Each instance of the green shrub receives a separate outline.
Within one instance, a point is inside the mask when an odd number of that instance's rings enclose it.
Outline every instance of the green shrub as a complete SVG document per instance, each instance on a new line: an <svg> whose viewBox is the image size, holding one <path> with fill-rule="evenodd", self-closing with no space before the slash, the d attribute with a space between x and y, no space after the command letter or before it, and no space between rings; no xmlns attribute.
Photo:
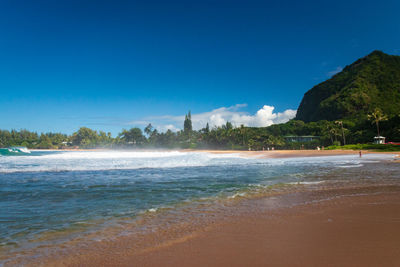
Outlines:
<svg viewBox="0 0 400 267"><path fill-rule="evenodd" d="M346 150L365 150L382 151L380 152L389 151L387 152L394 151L400 151L400 145L386 144L350 144L352 145L339 146L335 145L324 148L327 150L343 149Z"/></svg>

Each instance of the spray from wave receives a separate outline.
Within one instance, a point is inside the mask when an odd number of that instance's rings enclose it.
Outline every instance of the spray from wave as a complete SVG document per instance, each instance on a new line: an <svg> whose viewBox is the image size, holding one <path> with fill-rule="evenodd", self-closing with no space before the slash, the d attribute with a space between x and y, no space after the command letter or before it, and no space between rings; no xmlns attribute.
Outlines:
<svg viewBox="0 0 400 267"><path fill-rule="evenodd" d="M121 151L110 151L74 152L35 152L28 155L16 157L2 157L0 160L0 172L4 172L8 173L15 172L37 172L60 171L82 171L119 170L150 168L196 167L205 166L233 164L244 164L250 160L241 157L237 154L231 154L221 155L206 153L182 152L175 151L161 152L143 152Z"/></svg>
<svg viewBox="0 0 400 267"><path fill-rule="evenodd" d="M201 152L186 152L174 151L154 152L120 151L102 151L46 152L33 152L29 154L22 150L14 153L19 153L19 157L0 157L0 172L6 173L19 172L84 171L113 170L122 170L150 168L165 168L188 167L248 165L258 164L275 166L288 164L289 165L319 164L321 163L339 166L360 166L361 162L374 159L374 155L369 155L360 160L354 156L340 156L305 158L277 159L250 158L242 157L239 153L233 154L216 154ZM380 155L381 158L386 156Z"/></svg>

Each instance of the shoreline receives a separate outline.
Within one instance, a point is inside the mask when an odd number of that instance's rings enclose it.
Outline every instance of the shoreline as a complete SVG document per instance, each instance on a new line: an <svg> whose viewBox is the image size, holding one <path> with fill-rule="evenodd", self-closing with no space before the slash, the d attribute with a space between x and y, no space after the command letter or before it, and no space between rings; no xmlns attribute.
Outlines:
<svg viewBox="0 0 400 267"><path fill-rule="evenodd" d="M76 248L58 255L40 257L28 262L28 266L179 266L270 266L392 266L400 264L397 245L400 238L400 185L373 185L369 184L336 188L314 188L257 198L238 200L230 207L236 212L214 217L213 213L206 215L212 219L198 227L188 227L185 223L142 236L119 236L115 238L91 243L80 248L76 242Z"/></svg>
<svg viewBox="0 0 400 267"><path fill-rule="evenodd" d="M82 152L105 152L110 151L133 152L169 152L173 151L186 152L205 153L220 154L238 154L244 157L276 158L306 157L334 156L345 155L352 155L359 156L359 150L290 150L256 151L232 150L218 150L206 149L202 150L198 149L156 149L120 150L104 149L98 148L100 149L31 149L30 151L39 151L75 152L73 151ZM380 152L378 151L362 150L362 155L369 154L391 154L396 155L396 158L400 158L400 151Z"/></svg>
<svg viewBox="0 0 400 267"><path fill-rule="evenodd" d="M227 150L228 151L220 150L181 150L187 152L200 152L216 154L238 154L243 157L273 158L288 158L311 157L338 156L345 155L353 155L359 158L359 151L349 150L287 150L261 151L249 151ZM384 154L393 155L396 162L400 160L400 152L381 152L362 150L362 155L373 154Z"/></svg>
<svg viewBox="0 0 400 267"><path fill-rule="evenodd" d="M313 203L293 208L282 208L269 214L254 215L250 218L242 216L228 223L222 224L190 238L156 248L141 255L131 258L132 261L144 266L175 266L176 262L184 266L322 266L395 266L400 264L398 253L397 242L400 238L399 219L397 215L400 210L398 188L396 192L376 194L371 192L364 196L362 190L356 195L343 197L342 199L328 200L318 203ZM128 262L126 258L120 262L122 266Z"/></svg>

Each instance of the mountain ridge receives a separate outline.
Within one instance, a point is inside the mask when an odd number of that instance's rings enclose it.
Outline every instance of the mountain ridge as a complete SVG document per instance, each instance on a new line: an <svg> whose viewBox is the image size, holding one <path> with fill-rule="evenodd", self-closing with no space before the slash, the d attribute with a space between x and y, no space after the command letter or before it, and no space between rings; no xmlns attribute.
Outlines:
<svg viewBox="0 0 400 267"><path fill-rule="evenodd" d="M315 86L305 93L298 109L297 114L295 119L307 122L323 120L333 121L338 119L359 120L365 120L368 114L375 108L379 108L390 117L400 114L400 56L390 55L376 49L368 55L347 66L340 72L336 74L329 79Z"/></svg>

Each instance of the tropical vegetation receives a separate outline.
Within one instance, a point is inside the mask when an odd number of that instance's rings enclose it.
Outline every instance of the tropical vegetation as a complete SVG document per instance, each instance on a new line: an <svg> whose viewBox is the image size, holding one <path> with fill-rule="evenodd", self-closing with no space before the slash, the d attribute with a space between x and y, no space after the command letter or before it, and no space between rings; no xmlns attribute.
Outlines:
<svg viewBox="0 0 400 267"><path fill-rule="evenodd" d="M127 130L123 129L115 138L109 133L94 130L86 127L82 127L71 135L59 133L38 133L25 130L0 130L0 147L23 146L30 148L48 149L65 148L113 148L118 149L131 148L175 148L220 149L261 150L274 149L314 149L318 146L327 146L334 145L339 146L344 144L371 143L376 133L375 125L369 122L362 125L357 125L350 121L344 120L340 122L324 120L306 123L299 120L292 120L286 123L272 125L268 127L247 127L243 126L235 127L229 122L219 127L210 128L208 124L200 130L192 130L192 122L188 114L184 130L174 132L170 130L159 132L150 124L142 130L136 127ZM380 119L380 133L390 137L390 141L400 141L400 115L386 121ZM292 142L287 136L312 136L316 138L310 142Z"/></svg>

